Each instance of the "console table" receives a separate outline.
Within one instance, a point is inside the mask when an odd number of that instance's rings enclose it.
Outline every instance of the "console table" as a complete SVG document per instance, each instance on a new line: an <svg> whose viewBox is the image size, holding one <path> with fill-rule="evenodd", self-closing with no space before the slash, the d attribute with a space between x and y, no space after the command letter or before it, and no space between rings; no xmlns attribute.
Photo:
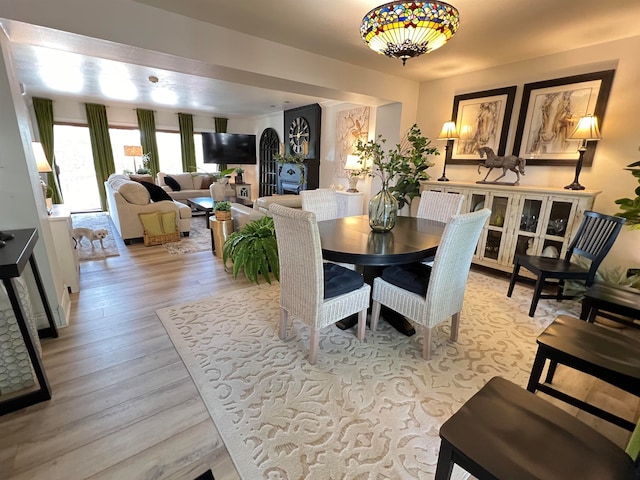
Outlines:
<svg viewBox="0 0 640 480"><path fill-rule="evenodd" d="M6 241L6 246L0 249L0 275L8 295L16 320L25 343L38 384L38 388L17 396L12 396L6 400L0 401L0 415L8 413L51 398L51 390L35 342L27 325L26 315L18 297L15 279L21 275L28 261L31 267L42 303L49 323L49 327L38 331L39 336L46 336L57 337L58 333L33 252L38 239L37 228L3 231L3 233L13 234L14 238Z"/></svg>
<svg viewBox="0 0 640 480"><path fill-rule="evenodd" d="M540 255L544 253L557 258L565 255L568 245L579 225L584 211L592 208L595 198L601 192L594 190L568 190L561 188L533 186L518 186L456 182L424 181L421 190L431 190L464 195L462 213L471 212L486 207L492 210L491 217L483 229L473 261L474 263L508 272L513 271L513 262L516 254Z"/></svg>

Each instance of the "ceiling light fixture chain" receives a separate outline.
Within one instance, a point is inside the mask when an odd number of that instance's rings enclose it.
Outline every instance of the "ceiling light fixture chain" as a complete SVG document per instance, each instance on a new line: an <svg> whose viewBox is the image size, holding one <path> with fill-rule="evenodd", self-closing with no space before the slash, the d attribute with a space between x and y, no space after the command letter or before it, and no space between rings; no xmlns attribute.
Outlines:
<svg viewBox="0 0 640 480"><path fill-rule="evenodd" d="M360 29L361 36L367 45L376 52L394 58L400 58L404 65L407 59L415 57L434 50L444 45L456 32L459 26L459 13L457 9L448 3L437 1L429 2L392 2L384 4L368 12L363 18Z"/></svg>

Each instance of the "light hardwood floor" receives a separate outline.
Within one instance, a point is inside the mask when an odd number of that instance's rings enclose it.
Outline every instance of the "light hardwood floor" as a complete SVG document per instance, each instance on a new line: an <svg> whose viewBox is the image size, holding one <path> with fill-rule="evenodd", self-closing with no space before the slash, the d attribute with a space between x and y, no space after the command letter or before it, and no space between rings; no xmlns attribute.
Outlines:
<svg viewBox="0 0 640 480"><path fill-rule="evenodd" d="M159 308L206 297L213 294L251 286L245 279L234 280L223 269L222 262L210 252L170 256L163 246L145 247L140 242L127 247L118 239L120 257L81 263L80 292L72 295L72 310L70 326L61 329L58 339L42 339L43 361L53 394L52 400L0 417L0 479L193 479L211 467L216 480L239 478L222 441L187 371L154 311Z"/></svg>
<svg viewBox="0 0 640 480"><path fill-rule="evenodd" d="M163 246L144 247L140 242L127 247L118 239L120 256L81 264L80 293L72 294L72 314L69 327L61 329L59 339L43 339L43 361L53 392L52 400L0 417L0 480L111 479L193 479L211 467L216 480L230 480L239 478L222 441L187 371L155 313L156 309L250 286L244 278L235 280L224 271L221 261L210 252L171 256ZM581 380L574 374L559 367L558 376L583 398L598 396L616 413L635 420L640 412L640 403L637 398L592 379ZM553 402L581 418L622 446L628 441L629 433L547 396Z"/></svg>

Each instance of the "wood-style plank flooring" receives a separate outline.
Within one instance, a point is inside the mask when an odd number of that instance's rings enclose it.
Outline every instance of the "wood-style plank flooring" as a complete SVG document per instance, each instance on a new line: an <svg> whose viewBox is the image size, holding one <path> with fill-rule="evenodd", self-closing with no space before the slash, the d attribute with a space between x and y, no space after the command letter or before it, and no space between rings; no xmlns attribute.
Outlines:
<svg viewBox="0 0 640 480"><path fill-rule="evenodd" d="M0 417L0 480L35 479L193 479L211 467L216 480L239 479L222 441L184 365L155 313L156 309L250 286L244 278L235 280L223 269L221 261L210 252L171 256L163 246L145 247L140 242L127 247L118 239L120 256L81 264L80 292L72 295L71 325L60 330L60 338L43 340L43 361L53 392L52 400ZM578 382L576 388L584 390L583 396L604 395L614 411L635 419L640 411L637 398L609 389L591 379L588 383ZM594 426L621 445L628 441L629 433L551 399ZM570 381L577 376L569 373L563 377Z"/></svg>
<svg viewBox="0 0 640 480"><path fill-rule="evenodd" d="M80 292L72 295L71 325L61 329L59 339L42 339L44 366L54 394L51 400L0 417L0 479L193 479L211 467L216 480L239 478L223 443L187 371L155 312L159 308L206 297L213 294L250 286L245 279L234 280L223 270L222 263L211 251L185 255L170 255L163 246L146 247L140 242L127 247L118 237L119 257L81 263Z"/></svg>

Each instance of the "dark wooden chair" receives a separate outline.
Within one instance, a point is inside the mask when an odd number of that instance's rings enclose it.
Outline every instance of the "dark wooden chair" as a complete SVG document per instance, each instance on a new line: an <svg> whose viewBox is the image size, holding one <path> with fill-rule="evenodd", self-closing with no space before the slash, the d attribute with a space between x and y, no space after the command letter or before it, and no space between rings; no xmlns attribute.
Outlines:
<svg viewBox="0 0 640 480"><path fill-rule="evenodd" d="M516 255L507 295L511 297L516 281L524 278L519 273L521 266L537 276L533 297L528 315L533 318L539 299L554 298L559 301L569 298L574 298L574 295L563 295L564 281L569 280L583 281L587 287L593 284L597 269L612 246L626 220L620 217L610 216L590 211L585 211L582 221L575 236L569 246L564 258L553 258L538 256ZM548 280L556 280L557 291L555 295L541 293ZM573 255L581 256L590 261L589 268L571 262Z"/></svg>
<svg viewBox="0 0 640 480"><path fill-rule="evenodd" d="M593 376L632 394L640 397L640 342L622 334L566 315L561 315L542 332L537 339L538 349L532 368L527 388L532 394L538 390L628 430L633 430L635 424L625 419L569 395L551 386L557 365L559 363ZM540 384L540 378L547 358L550 363L545 382Z"/></svg>
<svg viewBox="0 0 640 480"><path fill-rule="evenodd" d="M549 402L500 377L494 377L456 412L440 429L441 444L435 480L449 480L454 463L459 465L478 479L523 480L543 479L548 480L578 479L583 480L622 479L631 480L636 476L637 440L639 428L635 430L626 452L596 430Z"/></svg>
<svg viewBox="0 0 640 480"><path fill-rule="evenodd" d="M634 288L602 283L595 283L586 291L582 302L581 319L593 323L598 315L634 328L640 328L640 325L633 320L640 320L640 290Z"/></svg>

